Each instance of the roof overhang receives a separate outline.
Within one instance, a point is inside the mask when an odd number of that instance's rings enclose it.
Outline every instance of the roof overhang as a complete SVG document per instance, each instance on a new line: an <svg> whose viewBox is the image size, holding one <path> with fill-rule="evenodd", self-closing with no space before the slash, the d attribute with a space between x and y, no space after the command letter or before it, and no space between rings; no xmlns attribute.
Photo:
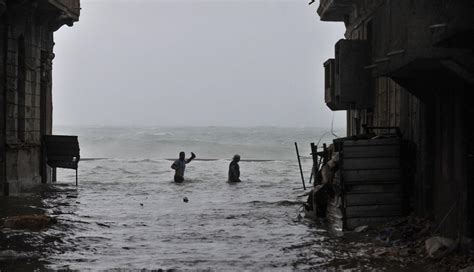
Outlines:
<svg viewBox="0 0 474 272"><path fill-rule="evenodd" d="M354 1L352 0L321 0L317 11L322 21L344 21L345 16L350 14L352 12Z"/></svg>

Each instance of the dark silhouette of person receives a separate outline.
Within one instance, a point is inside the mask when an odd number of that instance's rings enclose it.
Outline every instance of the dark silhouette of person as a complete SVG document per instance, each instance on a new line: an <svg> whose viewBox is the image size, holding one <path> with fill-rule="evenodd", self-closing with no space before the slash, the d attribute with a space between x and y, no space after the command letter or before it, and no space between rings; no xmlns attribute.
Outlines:
<svg viewBox="0 0 474 272"><path fill-rule="evenodd" d="M179 155L179 159L176 160L171 166L171 168L175 170L174 181L179 183L184 181L184 174L186 166L186 164L190 163L197 156L192 152L191 151L191 156L189 159L185 159L185 152L180 152Z"/></svg>
<svg viewBox="0 0 474 272"><path fill-rule="evenodd" d="M240 161L240 155L236 154L237 155L234 155L233 159L229 166L228 178L228 182L241 182L240 177L240 170L238 162Z"/></svg>

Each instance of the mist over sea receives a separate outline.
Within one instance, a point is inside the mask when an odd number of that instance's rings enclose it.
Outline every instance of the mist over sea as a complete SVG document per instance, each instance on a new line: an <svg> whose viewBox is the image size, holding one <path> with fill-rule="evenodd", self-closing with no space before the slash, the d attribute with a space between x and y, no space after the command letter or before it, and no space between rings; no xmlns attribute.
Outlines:
<svg viewBox="0 0 474 272"><path fill-rule="evenodd" d="M156 159L175 158L180 151L195 152L200 159L228 159L238 152L243 160L248 159L283 160L295 160L294 141L298 142L302 156L309 156L310 150L309 146L310 142L329 142L334 138L330 128L317 128L313 127L301 128L267 127L74 127L60 126L55 128L55 134L78 135L80 142L82 158L139 158ZM334 133L340 136L344 136L344 130L336 129Z"/></svg>
<svg viewBox="0 0 474 272"><path fill-rule="evenodd" d="M309 155L309 142L328 142L334 136L326 130L315 128L288 128L266 127L241 128L203 127L172 128L168 127L55 127L55 134L79 135L82 159L79 168L79 189L74 186L75 172L70 170L59 170L55 194L43 201L49 212L56 215L59 223L44 234L62 238L56 251L45 257L47 268L58 269L100 270L105 269L159 269L237 271L288 270L310 268L331 259L336 252L329 249L333 246L324 229L314 227L312 223L298 217L304 197L294 146L295 141L299 142L301 155L308 156L303 161L306 181L308 181L312 162ZM176 159L179 151L195 152L200 159L187 165L184 184L174 184L170 159ZM227 172L230 159L236 152L244 159L240 164L242 182L238 184L227 184ZM189 199L189 204L183 201L184 196Z"/></svg>

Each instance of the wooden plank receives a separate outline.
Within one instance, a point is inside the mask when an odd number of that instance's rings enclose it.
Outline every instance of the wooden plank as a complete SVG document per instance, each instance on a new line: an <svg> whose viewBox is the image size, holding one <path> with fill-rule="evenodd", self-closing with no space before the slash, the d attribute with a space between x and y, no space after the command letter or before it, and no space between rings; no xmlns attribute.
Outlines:
<svg viewBox="0 0 474 272"><path fill-rule="evenodd" d="M385 193L389 192L394 193L400 193L401 191L401 185L398 183L395 183L391 184L345 184L345 188L344 189L346 193Z"/></svg>
<svg viewBox="0 0 474 272"><path fill-rule="evenodd" d="M342 179L345 184L357 182L361 184L365 182L386 183L392 183L395 181L400 181L401 173L400 169L374 169L370 170L366 170L347 170L341 171Z"/></svg>
<svg viewBox="0 0 474 272"><path fill-rule="evenodd" d="M398 138L382 138L378 139L374 139L364 140L365 139L357 140L350 140L344 141L344 147L349 146L365 146L392 145L400 145L401 140Z"/></svg>
<svg viewBox="0 0 474 272"><path fill-rule="evenodd" d="M364 158L385 157L400 157L400 145L383 145L381 146L344 146L344 159L353 158Z"/></svg>
<svg viewBox="0 0 474 272"><path fill-rule="evenodd" d="M352 206L377 205L387 205L396 204L400 205L401 201L401 197L399 193L372 193L368 194L345 194L345 203L347 207Z"/></svg>
<svg viewBox="0 0 474 272"><path fill-rule="evenodd" d="M393 217L377 217L369 218L365 217L355 218L346 219L344 223L345 223L345 229L349 230L353 230L358 227L361 226L367 225L372 227L381 225L381 224L399 219L401 217L395 216Z"/></svg>
<svg viewBox="0 0 474 272"><path fill-rule="evenodd" d="M400 168L400 160L398 157L392 158L344 158L342 167L343 171L350 170L355 170L362 169L360 170L379 169L395 169Z"/></svg>
<svg viewBox="0 0 474 272"><path fill-rule="evenodd" d="M381 205L359 206L352 206L346 207L346 218L365 217L384 217L401 216L403 215L401 203L396 205Z"/></svg>
<svg viewBox="0 0 474 272"><path fill-rule="evenodd" d="M78 167L78 164L74 162L56 161L52 162L48 162L49 167L58 168L75 169L79 168Z"/></svg>
<svg viewBox="0 0 474 272"><path fill-rule="evenodd" d="M48 150L48 154L47 152L48 157L57 156L72 156L76 157L79 156L80 153L79 150L60 149L59 149L55 150Z"/></svg>

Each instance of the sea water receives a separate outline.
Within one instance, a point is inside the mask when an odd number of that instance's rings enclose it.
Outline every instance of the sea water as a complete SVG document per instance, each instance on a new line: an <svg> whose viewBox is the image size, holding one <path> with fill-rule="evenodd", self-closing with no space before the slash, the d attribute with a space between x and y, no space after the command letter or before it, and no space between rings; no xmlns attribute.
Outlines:
<svg viewBox="0 0 474 272"><path fill-rule="evenodd" d="M75 188L75 171L60 169L54 191L42 200L46 210L58 219L58 223L44 233L50 243L41 260L48 269L104 270L109 269L160 269L238 271L286 270L311 268L331 260L336 253L331 248L331 239L324 228L315 226L313 222L300 217L302 204L305 199L294 143L299 143L305 182L309 181L312 162L310 158L310 142L330 142L334 136L325 129L313 128L280 128L268 127L246 128L196 127L181 128L138 127L55 127L55 134L79 136L82 160L79 165L79 188ZM176 159L180 151L196 153L198 159L187 165L184 184L173 183L172 160ZM228 166L233 154L240 154L241 183L231 185L227 181ZM335 131L342 136L343 131Z"/></svg>

